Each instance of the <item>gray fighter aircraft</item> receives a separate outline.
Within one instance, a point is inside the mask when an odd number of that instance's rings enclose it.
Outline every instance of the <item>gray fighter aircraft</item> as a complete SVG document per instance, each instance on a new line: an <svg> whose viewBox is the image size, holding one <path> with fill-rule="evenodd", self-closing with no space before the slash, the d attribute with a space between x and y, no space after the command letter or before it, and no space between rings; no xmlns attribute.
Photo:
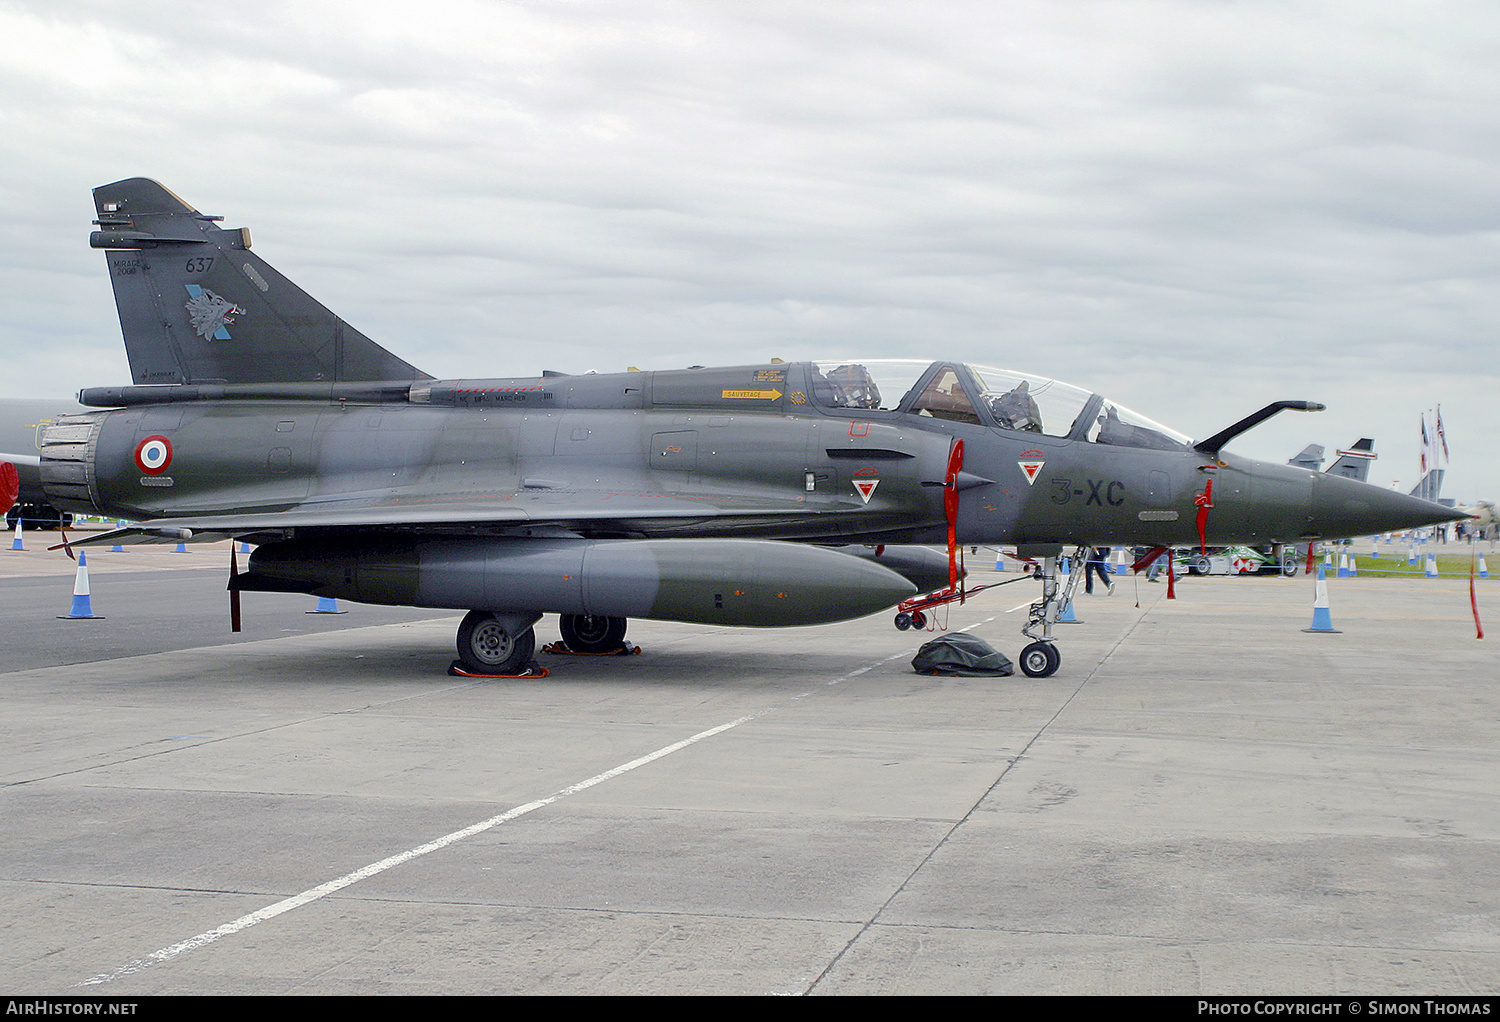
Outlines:
<svg viewBox="0 0 1500 1022"><path fill-rule="evenodd" d="M156 182L133 178L97 188L95 247L106 251L134 385L82 390L81 403L103 410L61 419L42 430L41 480L55 507L128 518L137 523L72 545L232 537L258 544L243 574L231 564L230 591L290 591L359 601L469 610L457 634L461 670L510 675L530 662L538 618L558 612L566 644L583 651L618 647L629 617L747 626L805 625L868 615L922 591L959 586L958 545L1008 543L1041 562L1042 599L1032 607L1020 663L1030 676L1052 675L1060 662L1051 631L1064 600L1057 563L1065 547L1261 543L1371 534L1452 519L1453 511L1341 477L1239 458L1222 450L1232 438L1283 408L1319 409L1309 402L1278 402L1197 443L1098 394L1037 376L949 361L829 361L508 379L434 380L354 330L250 251L248 231L224 229Z"/></svg>

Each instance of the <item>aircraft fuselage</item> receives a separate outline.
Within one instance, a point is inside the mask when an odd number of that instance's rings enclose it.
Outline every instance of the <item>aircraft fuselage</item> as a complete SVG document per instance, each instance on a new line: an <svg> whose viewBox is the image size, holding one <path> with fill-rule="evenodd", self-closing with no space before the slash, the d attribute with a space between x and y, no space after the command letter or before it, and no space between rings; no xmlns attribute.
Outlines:
<svg viewBox="0 0 1500 1022"><path fill-rule="evenodd" d="M1212 543L1265 543L1381 531L1384 491L1302 469L1195 451L1119 445L892 410L822 407L811 400L810 364L779 365L508 380L421 382L398 400L341 400L335 387L319 399L221 397L136 404L79 418L51 435L90 452L68 480L55 469L47 492L63 507L142 521L241 515L247 533L258 516L363 509L372 527L400 528L404 520L440 528L449 505L456 532L502 535L549 525L588 537L730 536L839 542L940 543L947 537L943 498L951 446L963 442L956 535L960 543L1181 545L1199 541L1199 504L1208 504L1205 531ZM123 402L144 400L159 388L122 388L107 395ZM1404 498L1385 511L1410 513ZM63 457L61 442L49 446L50 457ZM493 512L477 525L475 507Z"/></svg>

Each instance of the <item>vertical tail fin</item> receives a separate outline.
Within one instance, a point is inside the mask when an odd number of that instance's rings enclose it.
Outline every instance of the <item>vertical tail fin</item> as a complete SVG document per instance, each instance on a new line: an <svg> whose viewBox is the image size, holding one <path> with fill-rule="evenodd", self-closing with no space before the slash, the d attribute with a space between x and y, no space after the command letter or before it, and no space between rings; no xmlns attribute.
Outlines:
<svg viewBox="0 0 1500 1022"><path fill-rule="evenodd" d="M1312 471L1320 471L1324 455L1324 449L1321 445L1311 444L1287 462L1290 465Z"/></svg>
<svg viewBox="0 0 1500 1022"><path fill-rule="evenodd" d="M1410 495L1434 502L1438 502L1445 470L1440 468L1433 468L1426 472L1415 488L1410 491Z"/></svg>
<svg viewBox="0 0 1500 1022"><path fill-rule="evenodd" d="M90 237L90 246L105 250L132 375L136 384L217 382L238 383L405 381L429 377L352 328L252 252L248 229L226 230L161 185L149 179L133 178L94 188L98 228Z"/></svg>

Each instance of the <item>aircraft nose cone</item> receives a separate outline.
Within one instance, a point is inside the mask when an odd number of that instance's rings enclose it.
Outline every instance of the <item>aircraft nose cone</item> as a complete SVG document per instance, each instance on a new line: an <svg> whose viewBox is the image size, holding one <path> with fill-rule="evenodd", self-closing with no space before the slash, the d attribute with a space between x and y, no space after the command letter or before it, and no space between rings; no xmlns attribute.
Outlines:
<svg viewBox="0 0 1500 1022"><path fill-rule="evenodd" d="M1359 536L1410 529L1457 520L1464 517L1454 509L1404 494L1342 477L1319 474L1314 481L1311 498L1311 531L1317 535L1330 538Z"/></svg>

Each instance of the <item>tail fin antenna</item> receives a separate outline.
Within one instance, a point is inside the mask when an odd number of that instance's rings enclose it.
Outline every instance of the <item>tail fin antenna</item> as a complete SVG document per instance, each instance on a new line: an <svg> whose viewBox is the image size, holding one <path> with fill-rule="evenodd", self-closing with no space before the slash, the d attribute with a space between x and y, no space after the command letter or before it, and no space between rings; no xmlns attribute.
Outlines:
<svg viewBox="0 0 1500 1022"><path fill-rule="evenodd" d="M1339 457L1327 470L1328 474L1344 476L1362 482L1367 482L1372 460L1378 458L1373 449L1374 440L1370 438L1360 438L1351 448L1338 450Z"/></svg>

